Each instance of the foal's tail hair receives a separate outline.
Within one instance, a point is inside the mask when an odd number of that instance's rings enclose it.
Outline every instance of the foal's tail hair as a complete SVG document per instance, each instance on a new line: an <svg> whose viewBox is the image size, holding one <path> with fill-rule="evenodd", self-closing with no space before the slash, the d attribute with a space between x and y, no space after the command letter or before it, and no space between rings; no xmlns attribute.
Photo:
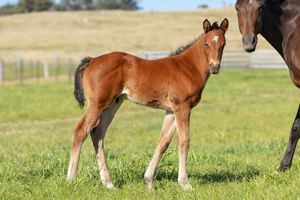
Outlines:
<svg viewBox="0 0 300 200"><path fill-rule="evenodd" d="M78 67L75 73L75 77L74 86L75 86L74 95L76 99L79 104L80 109L82 109L84 107L85 101L83 85L82 80L84 72L88 65L91 63L92 59L91 57L87 57L83 59L81 63Z"/></svg>

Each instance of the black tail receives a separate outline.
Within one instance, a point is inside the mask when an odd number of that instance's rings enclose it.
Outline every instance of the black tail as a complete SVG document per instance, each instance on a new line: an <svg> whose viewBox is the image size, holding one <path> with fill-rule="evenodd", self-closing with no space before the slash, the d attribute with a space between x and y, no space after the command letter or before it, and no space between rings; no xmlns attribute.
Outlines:
<svg viewBox="0 0 300 200"><path fill-rule="evenodd" d="M84 108L85 100L83 86L82 81L83 75L86 68L91 62L93 58L87 57L83 59L81 63L78 67L75 73L75 77L74 86L75 86L74 95L79 104L79 106L82 110L83 106Z"/></svg>

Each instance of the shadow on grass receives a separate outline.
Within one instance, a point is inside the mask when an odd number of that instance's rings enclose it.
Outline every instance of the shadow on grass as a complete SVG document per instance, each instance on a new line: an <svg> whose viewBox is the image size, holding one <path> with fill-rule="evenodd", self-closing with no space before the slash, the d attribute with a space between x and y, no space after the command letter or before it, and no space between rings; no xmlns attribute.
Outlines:
<svg viewBox="0 0 300 200"><path fill-rule="evenodd" d="M222 171L207 173L203 175L191 175L191 177L198 179L202 179L203 183L210 183L229 182L243 182L248 181L260 175L259 170L254 169L252 168L251 170L243 171L235 172L237 171L230 172L232 171Z"/></svg>
<svg viewBox="0 0 300 200"><path fill-rule="evenodd" d="M231 169L226 170L222 170L210 172L204 174L192 173L189 174L189 178L196 179L202 183L200 184L210 183L231 182L242 182L249 181L254 178L258 176L260 174L259 170L251 166L247 166L247 167L246 171L242 171L230 170ZM167 180L177 182L178 176L178 170L174 171L165 172L167 171L161 171L157 172L157 173L154 180L160 181Z"/></svg>

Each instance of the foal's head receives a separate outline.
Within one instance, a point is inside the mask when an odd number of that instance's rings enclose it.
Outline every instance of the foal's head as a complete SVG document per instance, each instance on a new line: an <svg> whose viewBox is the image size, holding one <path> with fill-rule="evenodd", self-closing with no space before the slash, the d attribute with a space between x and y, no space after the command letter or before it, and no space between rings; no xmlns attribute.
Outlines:
<svg viewBox="0 0 300 200"><path fill-rule="evenodd" d="M224 47L226 43L225 36L225 32L227 31L228 27L228 20L225 18L219 27L217 23L216 22L211 25L209 21L206 19L203 23L203 28L205 33L204 38L205 36L205 44L204 42L206 53L208 57L210 71L213 75L218 73L220 68L220 64Z"/></svg>
<svg viewBox="0 0 300 200"><path fill-rule="evenodd" d="M263 2L260 0L237 0L235 7L237 11L237 15L238 19L239 29L243 37L242 39L244 48L244 50L248 52L252 52L255 50L257 43L257 36L261 31L262 26L262 22Z"/></svg>

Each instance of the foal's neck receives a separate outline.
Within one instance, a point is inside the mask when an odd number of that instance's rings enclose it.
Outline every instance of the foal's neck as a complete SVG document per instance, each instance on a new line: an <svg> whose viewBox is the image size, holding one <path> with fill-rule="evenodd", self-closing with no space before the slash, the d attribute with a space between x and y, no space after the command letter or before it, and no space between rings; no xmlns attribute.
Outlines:
<svg viewBox="0 0 300 200"><path fill-rule="evenodd" d="M205 36L206 35L202 34L197 41L196 41L185 51L181 54L182 58L192 67L195 67L201 74L205 75L208 73L209 76L209 65L208 56L205 50Z"/></svg>

